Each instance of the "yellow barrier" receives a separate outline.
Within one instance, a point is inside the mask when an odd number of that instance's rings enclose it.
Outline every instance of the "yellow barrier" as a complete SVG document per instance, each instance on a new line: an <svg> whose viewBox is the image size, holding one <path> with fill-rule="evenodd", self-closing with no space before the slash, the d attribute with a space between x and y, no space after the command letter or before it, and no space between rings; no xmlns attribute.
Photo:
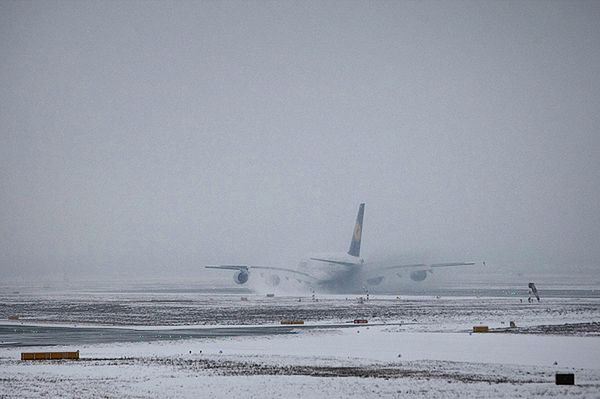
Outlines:
<svg viewBox="0 0 600 399"><path fill-rule="evenodd" d="M74 352L21 352L21 360L53 360L68 359L79 360L79 351Z"/></svg>
<svg viewBox="0 0 600 399"><path fill-rule="evenodd" d="M490 332L488 326L481 325L483 326L474 326L473 328L473 332L478 333Z"/></svg>
<svg viewBox="0 0 600 399"><path fill-rule="evenodd" d="M296 324L294 325L304 324L304 321L302 320L283 320L282 319L281 324Z"/></svg>

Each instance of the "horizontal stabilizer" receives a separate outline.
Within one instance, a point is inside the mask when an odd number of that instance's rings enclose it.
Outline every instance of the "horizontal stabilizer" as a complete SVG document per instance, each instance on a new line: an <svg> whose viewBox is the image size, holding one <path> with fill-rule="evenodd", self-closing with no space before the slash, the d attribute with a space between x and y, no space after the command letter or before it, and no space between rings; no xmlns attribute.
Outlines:
<svg viewBox="0 0 600 399"><path fill-rule="evenodd" d="M312 260L329 263L333 264L337 264L345 266L356 266L356 263L339 261L325 259L317 258L309 258Z"/></svg>

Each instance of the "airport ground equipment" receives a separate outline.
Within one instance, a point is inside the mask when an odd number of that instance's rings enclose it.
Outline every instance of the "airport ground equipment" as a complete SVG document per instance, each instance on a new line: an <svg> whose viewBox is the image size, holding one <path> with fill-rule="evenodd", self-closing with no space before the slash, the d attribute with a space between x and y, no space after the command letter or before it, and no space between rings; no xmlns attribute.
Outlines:
<svg viewBox="0 0 600 399"><path fill-rule="evenodd" d="M573 373L556 373L555 377L555 381L556 385L575 385L575 378Z"/></svg>
<svg viewBox="0 0 600 399"><path fill-rule="evenodd" d="M79 360L79 351L74 352L21 352L21 360L60 360L64 359Z"/></svg>
<svg viewBox="0 0 600 399"><path fill-rule="evenodd" d="M538 302L540 301L540 297L537 289L535 285L535 283L531 282L528 285L528 286L531 291L535 296Z"/></svg>

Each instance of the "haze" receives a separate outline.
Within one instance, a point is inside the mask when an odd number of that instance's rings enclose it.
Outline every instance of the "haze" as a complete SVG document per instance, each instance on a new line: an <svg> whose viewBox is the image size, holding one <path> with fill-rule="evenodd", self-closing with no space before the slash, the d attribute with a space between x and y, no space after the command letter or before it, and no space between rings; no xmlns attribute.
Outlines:
<svg viewBox="0 0 600 399"><path fill-rule="evenodd" d="M600 77L600 2L531 2L133 2L2 2L0 9L0 278L165 277L188 275L202 282L204 264L241 262L290 266L308 251L347 251L358 203L366 202L362 255L367 259L424 253L432 260L484 260L498 267L537 267L569 274L592 271L597 277L600 254Z"/></svg>

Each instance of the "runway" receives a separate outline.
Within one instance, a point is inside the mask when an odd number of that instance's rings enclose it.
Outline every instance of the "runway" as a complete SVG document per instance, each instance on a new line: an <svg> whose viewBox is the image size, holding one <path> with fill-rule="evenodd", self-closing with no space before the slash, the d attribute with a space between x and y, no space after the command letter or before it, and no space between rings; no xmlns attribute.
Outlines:
<svg viewBox="0 0 600 399"><path fill-rule="evenodd" d="M360 326L348 323L338 324L284 325L241 326L205 326L193 328L162 328L158 329L148 328L139 329L139 328L82 327L33 325L20 325L16 323L0 324L0 347L55 346L75 346L85 344L125 343L191 339L200 338L234 337L295 334L301 330L355 328ZM380 326L384 324L376 323L369 326ZM392 323L387 325L400 325L400 323Z"/></svg>

